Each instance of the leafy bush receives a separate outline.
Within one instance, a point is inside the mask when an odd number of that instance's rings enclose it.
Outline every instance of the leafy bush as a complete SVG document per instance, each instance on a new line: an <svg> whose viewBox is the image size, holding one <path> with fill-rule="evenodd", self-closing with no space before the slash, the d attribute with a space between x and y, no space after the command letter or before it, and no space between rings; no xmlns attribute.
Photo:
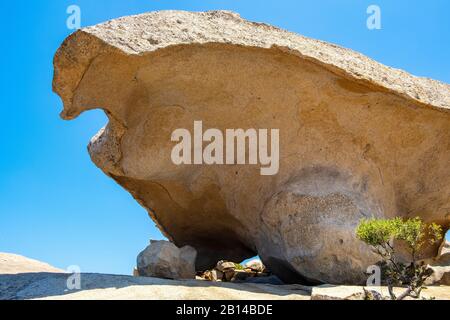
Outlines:
<svg viewBox="0 0 450 320"><path fill-rule="evenodd" d="M245 269L243 265L242 267L242 265L238 263L234 263L235 265L235 269L238 270L244 270Z"/></svg>
<svg viewBox="0 0 450 320"><path fill-rule="evenodd" d="M442 227L434 223L426 224L419 218L403 220L399 217L391 219L365 219L361 221L356 230L356 234L357 238L371 246L373 249L382 259L381 263L383 267L391 299L396 300L401 300L408 296L419 298L425 281L432 273L433 271L422 262L417 262L417 255L423 247L427 240L432 244L442 239ZM397 261L395 254L394 241L398 241L406 243L411 257L411 263L405 264ZM393 286L407 286L406 291L396 298L393 290Z"/></svg>

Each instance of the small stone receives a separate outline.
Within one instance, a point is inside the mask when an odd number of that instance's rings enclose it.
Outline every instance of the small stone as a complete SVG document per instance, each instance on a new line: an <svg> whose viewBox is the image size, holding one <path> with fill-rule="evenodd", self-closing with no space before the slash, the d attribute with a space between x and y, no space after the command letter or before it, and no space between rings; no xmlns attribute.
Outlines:
<svg viewBox="0 0 450 320"><path fill-rule="evenodd" d="M265 268L265 267L261 261L262 260L256 259L250 261L245 264L245 267L250 269L253 271L259 272L263 272Z"/></svg>
<svg viewBox="0 0 450 320"><path fill-rule="evenodd" d="M209 281L213 281L212 272L209 270L208 270L204 272L202 276L205 280Z"/></svg>
<svg viewBox="0 0 450 320"><path fill-rule="evenodd" d="M230 269L235 270L236 268L235 264L232 262L223 261L219 261L217 264L216 269L223 272L226 270Z"/></svg>
<svg viewBox="0 0 450 320"><path fill-rule="evenodd" d="M224 280L229 282L230 281L232 280L235 274L235 270L233 269L227 269L225 270L224 271Z"/></svg>
<svg viewBox="0 0 450 320"><path fill-rule="evenodd" d="M216 269L214 269L210 272L212 280L213 281L222 281L223 279L224 273Z"/></svg>

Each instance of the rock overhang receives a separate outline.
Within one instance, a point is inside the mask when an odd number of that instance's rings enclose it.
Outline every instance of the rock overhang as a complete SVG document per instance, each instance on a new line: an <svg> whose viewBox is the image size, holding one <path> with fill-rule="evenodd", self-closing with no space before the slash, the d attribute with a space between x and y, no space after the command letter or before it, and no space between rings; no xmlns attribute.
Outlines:
<svg viewBox="0 0 450 320"><path fill-rule="evenodd" d="M285 52L314 62L339 74L368 85L369 84L381 88L425 105L444 110L450 109L450 90L449 85L432 79L416 77L404 71L383 65L357 52L329 43L309 38L262 23L251 22L243 19L236 13L228 11L193 12L183 11L173 11L167 10L119 18L95 26L84 28L69 36L61 47L59 53L70 52L65 59L75 64L79 63L81 68L86 69L91 61L105 50L117 50L123 54L140 56L166 48L174 46L198 44L224 44L265 49L276 48ZM87 55L78 61L79 56L71 56L71 45L85 44L92 41L92 52L83 52ZM57 93L66 82L56 74L54 80L54 88ZM59 59L55 59L55 69L58 69Z"/></svg>
<svg viewBox="0 0 450 320"><path fill-rule="evenodd" d="M65 41L55 56L54 88L64 102L63 118L71 120L86 109L104 108L110 123L90 142L89 151L95 164L128 190L146 209L162 231L178 245L192 245L198 249L202 268L220 259L238 260L259 254L267 261L274 261L274 268L296 272L312 281L359 282L354 270L361 270L372 258L354 238L353 230L358 219L365 216L420 215L429 220L450 225L445 211L450 193L448 185L449 138L444 135L449 129L450 90L448 85L429 79L414 77L403 71L384 66L356 52L320 41L307 38L264 24L249 22L230 12L218 11L199 13L176 11L163 11L117 19L76 32ZM173 129L201 119L223 128L258 126L283 128L281 157L283 168L278 176L270 178L257 177L252 169L238 167L224 168L176 168L168 162L170 135Z"/></svg>

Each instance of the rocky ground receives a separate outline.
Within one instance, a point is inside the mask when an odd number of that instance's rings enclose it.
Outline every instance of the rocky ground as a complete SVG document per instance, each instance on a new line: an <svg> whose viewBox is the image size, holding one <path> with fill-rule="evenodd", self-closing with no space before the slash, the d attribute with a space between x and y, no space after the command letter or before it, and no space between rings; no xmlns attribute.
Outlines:
<svg viewBox="0 0 450 320"><path fill-rule="evenodd" d="M215 300L242 299L258 300L267 299L310 300L310 288L294 285L280 286L257 284L222 283L197 280L172 280L156 278L98 274L81 274L81 290L68 291L66 284L68 274L35 273L16 275L0 275L0 299L11 299L80 300L89 300L93 299L106 300L112 299L129 300L204 300L211 299Z"/></svg>
<svg viewBox="0 0 450 320"><path fill-rule="evenodd" d="M81 274L81 290L67 290L67 281L70 275L41 262L10 254L0 254L0 300L42 299L47 300L90 300L94 299L105 300L114 299L149 300L156 299L167 300L171 299L202 300L210 299L219 300L275 300L279 299L288 300L348 299L354 297L363 292L362 287L350 286L326 286L310 287L299 285L279 285L248 283L219 282L200 280L172 280L148 277L137 277L121 275L93 274ZM433 286L423 291L424 298L446 299L450 300L450 286ZM387 288L376 288L382 293L387 294Z"/></svg>

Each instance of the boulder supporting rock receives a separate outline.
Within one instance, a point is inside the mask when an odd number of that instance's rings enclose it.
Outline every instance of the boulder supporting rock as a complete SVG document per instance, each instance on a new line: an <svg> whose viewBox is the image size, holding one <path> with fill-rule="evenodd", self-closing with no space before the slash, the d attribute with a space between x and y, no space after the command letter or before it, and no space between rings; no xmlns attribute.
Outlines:
<svg viewBox="0 0 450 320"><path fill-rule="evenodd" d="M180 249L173 244L167 241L154 241L152 240L150 245L137 256L137 267L139 276L166 278L169 279L195 279L196 275L195 266L195 262L197 253L195 249L189 246L185 246Z"/></svg>

